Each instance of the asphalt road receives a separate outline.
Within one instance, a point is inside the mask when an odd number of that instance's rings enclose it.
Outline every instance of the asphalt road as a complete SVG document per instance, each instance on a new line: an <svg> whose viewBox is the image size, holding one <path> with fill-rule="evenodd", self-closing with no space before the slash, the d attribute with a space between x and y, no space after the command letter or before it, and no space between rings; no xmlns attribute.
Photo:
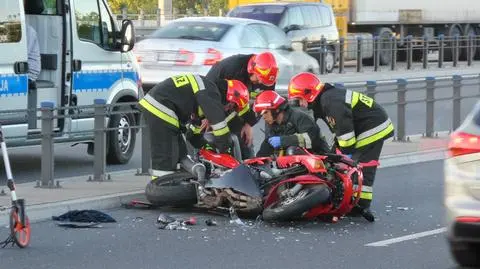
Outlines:
<svg viewBox="0 0 480 269"><path fill-rule="evenodd" d="M135 209L117 209L105 211L117 220L118 224L106 224L103 228L91 229L67 229L58 227L51 221L32 224L32 245L26 249L11 248L0 251L1 267L15 269L36 267L52 269L97 268L115 268L119 269L144 268L341 268L369 269L374 268L429 268L450 269L457 268L449 253L444 233L440 229L444 228L442 197L443 188L442 161L382 169L378 171L373 209L378 220L373 224L359 218L346 218L335 224L320 222L301 222L251 225L253 221L243 220L246 226L230 223L228 218L212 214L162 209L149 210ZM189 231L158 230L154 222L160 213L166 213L179 218L197 216L198 224ZM208 217L216 220L218 225L213 227L203 224ZM432 231L430 236L419 237L418 233ZM393 243L386 246L383 240L393 239ZM407 235L414 235L409 241L401 238ZM7 230L2 227L0 234L6 235Z"/></svg>

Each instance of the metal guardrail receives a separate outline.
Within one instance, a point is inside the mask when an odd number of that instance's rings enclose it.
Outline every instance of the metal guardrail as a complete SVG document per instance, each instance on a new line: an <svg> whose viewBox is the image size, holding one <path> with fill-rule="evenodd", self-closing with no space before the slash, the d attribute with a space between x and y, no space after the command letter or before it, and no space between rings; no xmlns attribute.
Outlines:
<svg viewBox="0 0 480 269"><path fill-rule="evenodd" d="M399 79L383 81L369 81L361 83L335 83L339 87L344 87L362 92L373 98L381 94L396 94L396 100L389 102L379 102L382 106L393 105L397 107L397 115L395 127L396 133L395 140L405 142L409 140L406 134L406 113L409 104L420 103L426 103L425 137L435 137L435 133L443 130L435 130L434 120L435 116L435 103L440 101L451 100L453 106L451 131L461 125L461 100L468 98L480 98L480 93L462 96L462 87L469 86L480 86L480 75L471 75L465 76L455 75L451 77L431 77L411 79ZM112 180L105 171L106 165L106 132L122 129L141 129L142 140L141 145L141 167L137 171L137 175L147 175L151 166L150 145L148 126L144 124L143 117L138 125L123 128L115 127L109 128L105 119L112 115L123 113L141 113L136 108L137 102L121 103L108 105L104 99L96 99L92 106L82 106L82 108L93 108L94 126L88 133L93 133L94 143L94 156L93 175L87 180L93 182L100 182ZM69 109L74 109L78 107L54 107L53 102L41 102L41 114L40 118L42 122L41 130L42 138L41 180L37 182L37 187L44 188L56 188L60 187L58 182L55 183L54 170L54 119L70 117L69 115L55 115L54 111ZM426 91L425 98L414 100L407 100L408 93L416 91ZM443 88L452 88L452 96L437 98L435 92ZM128 106L132 111L114 111L115 106ZM378 90L380 86L389 88ZM446 82L450 83L446 85L438 85ZM8 142L9 137L5 137Z"/></svg>

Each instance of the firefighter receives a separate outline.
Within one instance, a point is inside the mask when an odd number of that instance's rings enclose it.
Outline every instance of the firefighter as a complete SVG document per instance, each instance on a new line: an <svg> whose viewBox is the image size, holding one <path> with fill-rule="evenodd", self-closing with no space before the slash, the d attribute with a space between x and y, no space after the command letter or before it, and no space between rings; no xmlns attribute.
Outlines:
<svg viewBox="0 0 480 269"><path fill-rule="evenodd" d="M215 146L221 152L226 152L230 145L230 131L227 125L226 118L220 92L215 84L202 76L194 74L183 74L168 78L152 88L139 103L150 131L152 164L152 168L150 172L153 179L158 177L174 173L180 160L187 155L186 145L182 138L181 134L186 132L186 126L191 122L197 122L203 119L207 120L215 138Z"/></svg>
<svg viewBox="0 0 480 269"><path fill-rule="evenodd" d="M259 94L254 103L254 109L256 113L261 114L266 124L265 139L256 155L259 157L264 157L271 156L275 150L281 148L285 149L291 146L303 147L308 149L313 153L321 154L329 151L329 147L325 140L321 136L320 129L311 116L297 108L290 107L286 99L281 96L275 91L267 90Z"/></svg>
<svg viewBox="0 0 480 269"><path fill-rule="evenodd" d="M210 80L215 82L219 88L222 95L222 100L225 100L226 89L222 86L225 80L237 80L242 82L248 89L250 93L250 99L254 100L259 91L269 89L274 89L278 72L277 64L274 55L268 52L257 54L238 54L226 58L212 66L206 76ZM233 133L237 135L240 139L240 143L242 154L242 158L245 159L253 157L253 153L251 148L253 141L253 132L252 128L257 122L257 118L254 112L250 110L242 116L233 118L229 123L229 127Z"/></svg>
<svg viewBox="0 0 480 269"><path fill-rule="evenodd" d="M378 161L383 147L384 141L394 135L394 127L392 122L383 107L378 104L371 97L355 91L337 88L328 83L323 83L318 77L311 73L304 72L298 74L291 78L288 89L288 99L293 102L297 101L299 105L313 110L315 120L322 119L329 127L332 132L336 137L336 146L340 149L343 154L351 155L351 158L359 162L368 162L374 160ZM376 171L376 167L365 167L363 170L364 177L362 193L359 202L359 207L355 208L351 215L358 215L367 212L371 215L370 208L373 196L373 187Z"/></svg>

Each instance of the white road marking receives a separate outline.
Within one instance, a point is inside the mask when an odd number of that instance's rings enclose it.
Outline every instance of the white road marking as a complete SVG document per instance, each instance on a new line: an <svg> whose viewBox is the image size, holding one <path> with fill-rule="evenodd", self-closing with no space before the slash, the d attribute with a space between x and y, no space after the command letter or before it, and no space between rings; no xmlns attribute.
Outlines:
<svg viewBox="0 0 480 269"><path fill-rule="evenodd" d="M371 243L364 245L366 246L381 247L386 246L397 243L410 240L433 235L442 233L447 231L447 227L443 227L443 228L417 233L404 236L376 242Z"/></svg>

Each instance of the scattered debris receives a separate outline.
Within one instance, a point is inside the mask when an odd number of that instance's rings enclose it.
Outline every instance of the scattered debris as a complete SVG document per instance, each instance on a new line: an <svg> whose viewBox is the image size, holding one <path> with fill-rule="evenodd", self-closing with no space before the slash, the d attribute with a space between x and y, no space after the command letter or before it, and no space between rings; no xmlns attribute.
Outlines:
<svg viewBox="0 0 480 269"><path fill-rule="evenodd" d="M208 220L205 220L205 224L208 226L217 226L217 223L214 221L210 219L206 219Z"/></svg>
<svg viewBox="0 0 480 269"><path fill-rule="evenodd" d="M407 207L397 207L398 210L406 211L410 209Z"/></svg>

